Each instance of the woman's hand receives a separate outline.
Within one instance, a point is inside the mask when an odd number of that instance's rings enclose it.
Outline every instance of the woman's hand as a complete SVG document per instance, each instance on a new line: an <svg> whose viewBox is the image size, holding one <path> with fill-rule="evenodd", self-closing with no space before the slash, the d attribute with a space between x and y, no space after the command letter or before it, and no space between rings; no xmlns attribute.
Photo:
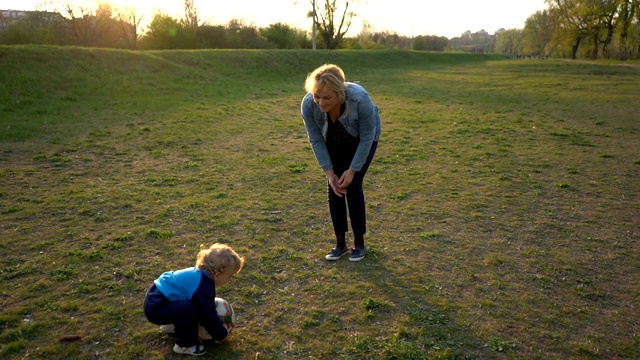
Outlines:
<svg viewBox="0 0 640 360"><path fill-rule="evenodd" d="M345 189L345 193L346 193L346 189L351 183L355 174L355 171L349 168L349 169L344 172L338 181L338 186L341 188Z"/></svg>
<svg viewBox="0 0 640 360"><path fill-rule="evenodd" d="M339 185L340 180L334 172L333 169L331 169L326 171L326 176L329 184L334 193L338 196L341 197L347 193L346 186L341 188L340 183Z"/></svg>

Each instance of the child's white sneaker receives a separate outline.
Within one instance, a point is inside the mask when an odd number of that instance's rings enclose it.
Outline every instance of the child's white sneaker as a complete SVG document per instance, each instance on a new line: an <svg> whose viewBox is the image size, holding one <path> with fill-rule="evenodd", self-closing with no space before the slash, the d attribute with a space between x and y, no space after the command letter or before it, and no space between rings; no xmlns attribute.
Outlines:
<svg viewBox="0 0 640 360"><path fill-rule="evenodd" d="M175 333L174 326L173 324L169 324L165 325L161 325L160 327L160 330L165 333Z"/></svg>
<svg viewBox="0 0 640 360"><path fill-rule="evenodd" d="M190 347L182 347L177 344L175 344L173 348L174 352L178 353L179 354L183 354L197 356L204 355L205 353L205 348L201 345L197 345Z"/></svg>

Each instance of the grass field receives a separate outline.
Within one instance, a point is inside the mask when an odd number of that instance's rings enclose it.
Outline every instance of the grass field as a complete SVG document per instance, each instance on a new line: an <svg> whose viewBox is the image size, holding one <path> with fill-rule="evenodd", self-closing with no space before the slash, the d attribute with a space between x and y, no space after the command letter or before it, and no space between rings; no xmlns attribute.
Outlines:
<svg viewBox="0 0 640 360"><path fill-rule="evenodd" d="M173 339L145 320L141 308L146 288L163 271L192 266L199 248L218 241L230 244L246 259L246 267L218 292L235 306L239 324L229 342L206 347L218 359L640 359L640 64L585 63L556 60L510 60L498 55L444 54L391 51L190 51L136 52L54 47L0 47L0 357L4 359L179 359L172 351ZM308 144L299 111L306 74L325 61L343 66L349 79L366 87L381 110L383 128L379 149L365 181L369 225L368 256L362 263L327 263L323 256L333 245L323 177ZM69 334L83 337L77 341L60 341Z"/></svg>

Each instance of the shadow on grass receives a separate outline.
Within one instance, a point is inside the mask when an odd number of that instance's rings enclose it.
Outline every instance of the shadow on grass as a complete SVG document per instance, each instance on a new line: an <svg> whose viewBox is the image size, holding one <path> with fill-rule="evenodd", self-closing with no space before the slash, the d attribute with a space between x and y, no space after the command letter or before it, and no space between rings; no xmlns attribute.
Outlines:
<svg viewBox="0 0 640 360"><path fill-rule="evenodd" d="M348 351L355 358L388 359L473 359L495 358L501 356L490 350L486 340L472 337L473 332L456 317L455 307L447 306L444 301L431 303L431 289L439 287L427 278L427 274L421 266L427 264L411 264L413 256L396 252L392 258L386 254L393 249L381 249L374 245L369 247L367 256L363 261L354 263L343 259L334 265L354 284L343 284L347 287L354 285L375 290L359 299L361 321L366 324L378 326L386 330L393 329L392 333L382 330L383 336L367 337L365 333L361 338L347 345ZM389 261L394 262L401 259L406 261L403 267L411 276L400 274L385 265ZM503 346L499 351L511 351L512 347L507 348ZM398 264L393 264L396 270Z"/></svg>

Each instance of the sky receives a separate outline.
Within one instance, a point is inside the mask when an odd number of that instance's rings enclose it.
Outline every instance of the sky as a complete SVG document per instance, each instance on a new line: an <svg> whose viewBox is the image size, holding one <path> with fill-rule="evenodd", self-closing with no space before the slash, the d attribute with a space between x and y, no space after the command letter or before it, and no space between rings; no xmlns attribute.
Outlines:
<svg viewBox="0 0 640 360"><path fill-rule="evenodd" d="M526 19L537 11L547 8L544 0L360 0L360 4L352 8L359 15L354 20L348 36L355 36L361 31L363 21L367 21L374 31L385 31L394 32L405 36L432 35L450 38L456 37L468 30L472 32L484 30L491 34L500 28L509 29L517 28L522 30ZM305 17L311 7L310 0L196 0L194 2L201 20L217 25L226 23L232 19L242 19L247 23L261 27L279 22L307 30L311 28L311 20ZM106 0L117 5L135 6L139 13L144 14L143 23L150 20L154 12L158 11L176 18L182 18L184 14L183 0ZM0 0L0 9L23 10L52 10L46 7L38 7L44 0ZM94 4L94 0L53 0L65 2L78 2L82 4Z"/></svg>

